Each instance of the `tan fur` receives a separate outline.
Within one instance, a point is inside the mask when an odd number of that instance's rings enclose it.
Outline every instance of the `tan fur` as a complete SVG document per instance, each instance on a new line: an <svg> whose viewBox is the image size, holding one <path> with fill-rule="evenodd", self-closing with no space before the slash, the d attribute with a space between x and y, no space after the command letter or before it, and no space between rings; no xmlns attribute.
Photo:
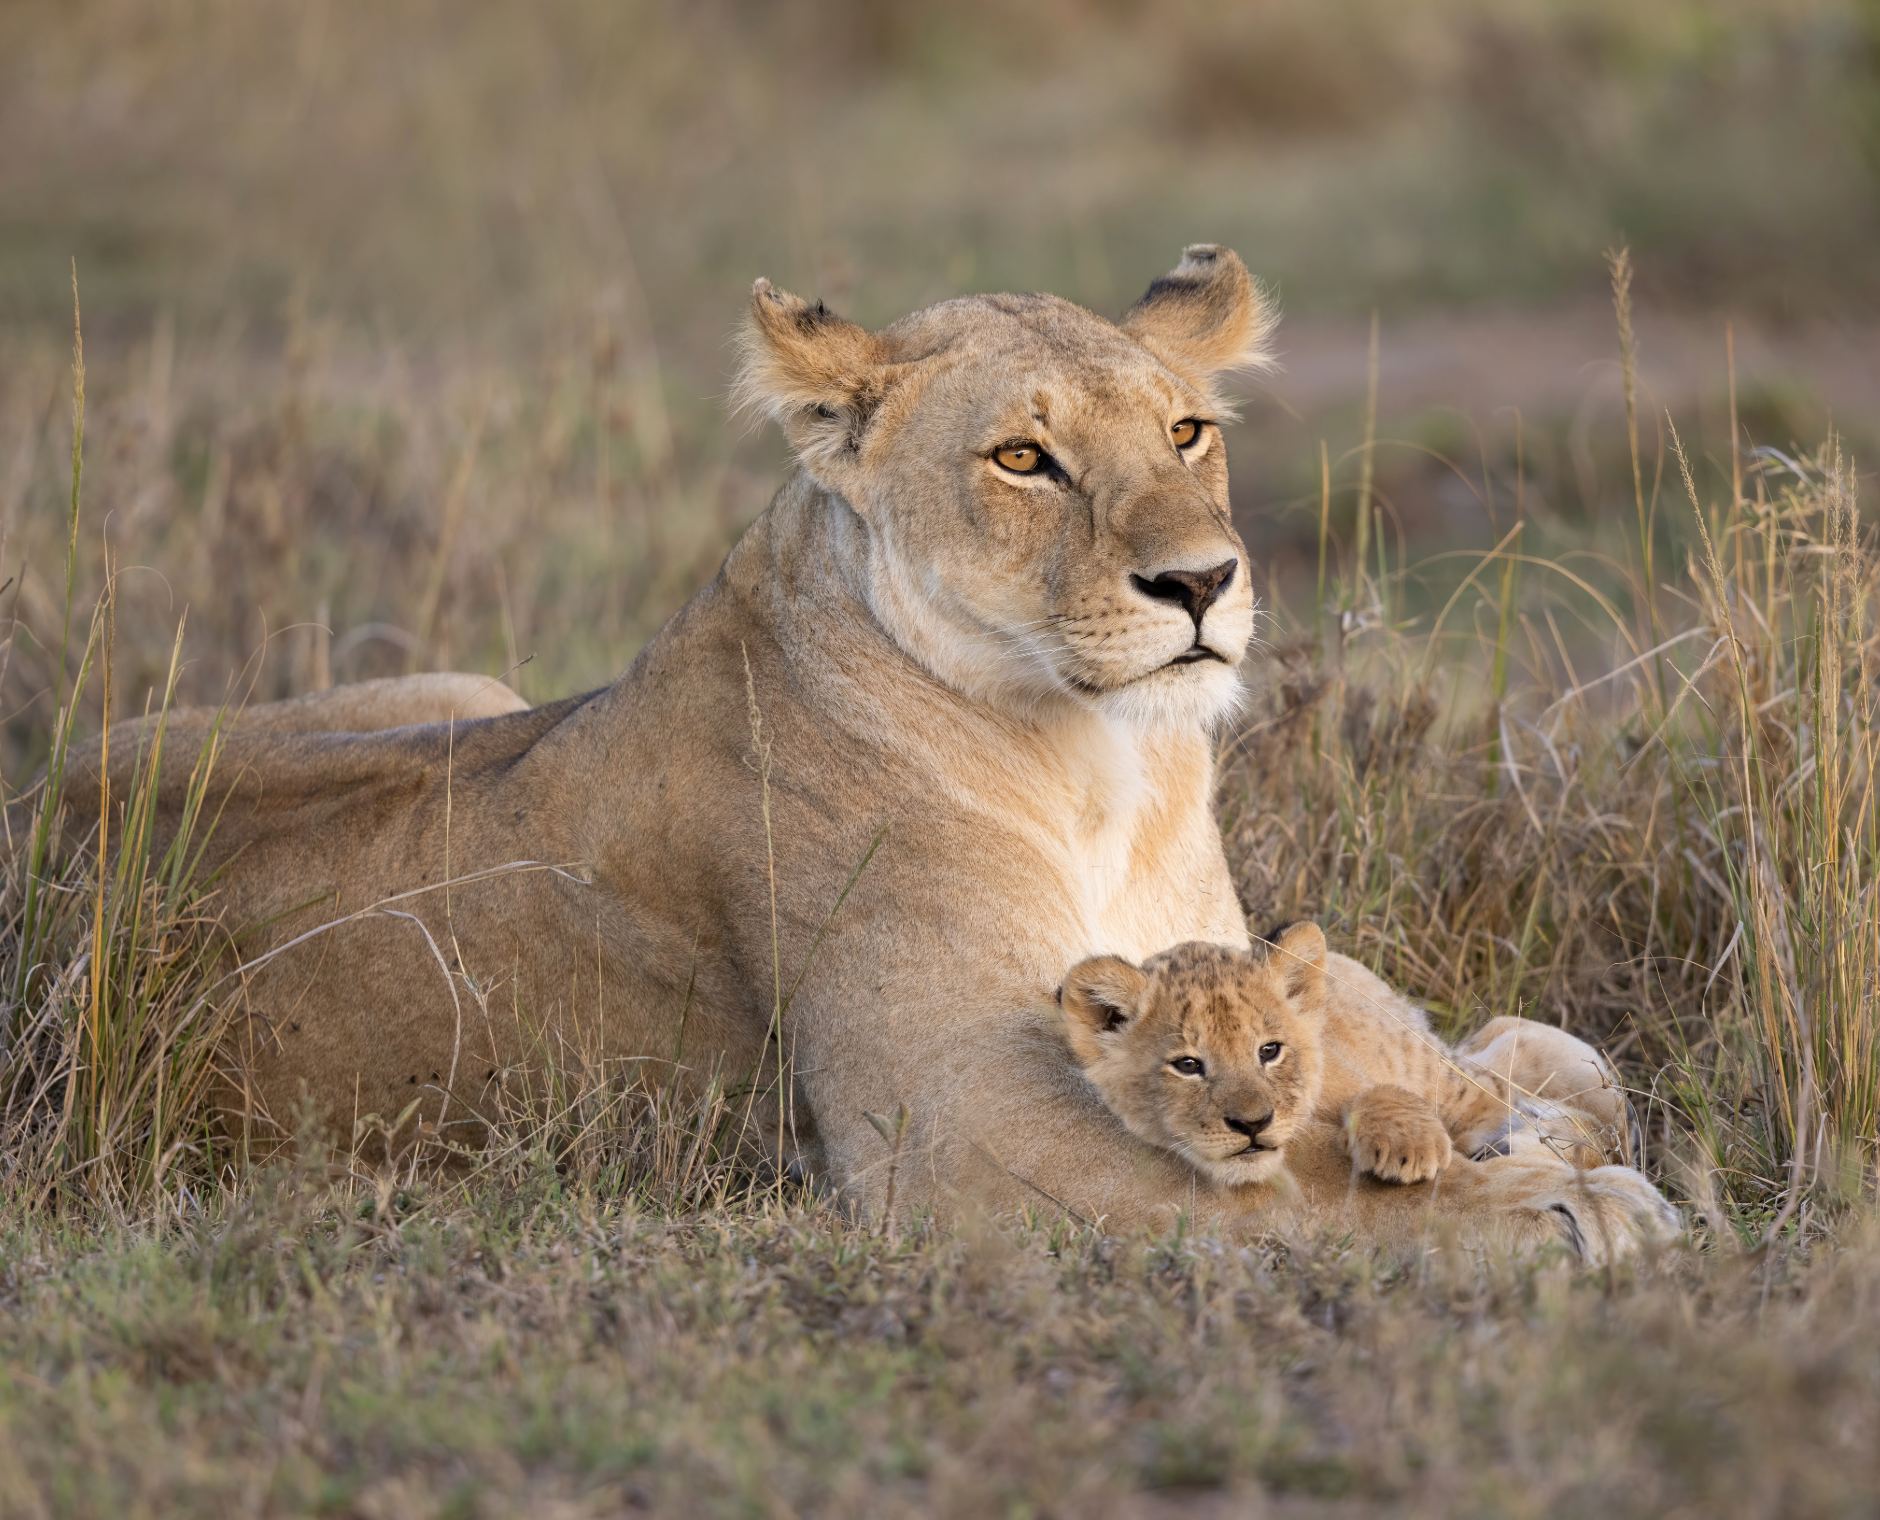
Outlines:
<svg viewBox="0 0 1880 1520"><path fill-rule="evenodd" d="M1412 1183L1432 1179L1451 1162L1455 1148L1444 1118L1428 1095L1390 1082L1364 1088L1348 1101L1341 1116L1356 1167L1387 1182Z"/></svg>
<svg viewBox="0 0 1880 1520"><path fill-rule="evenodd" d="M257 1135L290 1122L303 1092L341 1123L374 1111L474 1139L506 1069L581 1058L663 1082L676 1055L683 1083L789 1068L752 1127L865 1211L883 1203L891 1153L863 1116L906 1102L915 1116L898 1163L898 1198L934 1208L1065 1207L1121 1225L1191 1207L1228 1218L1259 1214L1261 1189L1203 1190L1177 1158L1131 1141L1068 1061L1045 1007L1064 967L1103 949L1139 958L1181 940L1247 943L1212 812L1213 728L1233 710L1254 608L1247 560L1231 522L1219 429L1178 450L1172 424L1218 416L1218 365L1243 361L1271 317L1233 253L1195 248L1120 327L1051 296L983 296L945 302L871 334L761 283L752 296L743 399L784 427L801 466L703 589L608 689L484 720L363 734L234 730L216 762L219 820L208 854L230 922L259 926L242 942L244 1008L230 1052L241 1122ZM1380 1235L1416 1235L1428 1210L1395 1191L1352 1197L1353 1225ZM1541 1169L1524 1192L1485 1179L1473 1196L1543 1217L1566 1172ZM161 804L177 818L201 732L184 724L166 746ZM1057 468L1018 477L992 457L1020 437L1046 449ZM1181 605L1182 575L1220 594ZM72 806L98 793L74 777ZM1614 1214L1620 1247L1638 1234Z"/></svg>
<svg viewBox="0 0 1880 1520"><path fill-rule="evenodd" d="M1178 1154L1219 1185L1230 1187L1268 1181L1282 1167L1284 1147L1302 1121L1313 1114L1322 1081L1321 1045L1324 993L1323 965L1294 967L1217 945L1188 943L1151 958L1140 969L1114 956L1089 959L1068 972L1059 996L1070 1050L1105 1102L1137 1137Z"/></svg>
<svg viewBox="0 0 1880 1520"><path fill-rule="evenodd" d="M1545 1133L1550 1142L1567 1150L1585 1165L1587 1155L1632 1157L1637 1151L1636 1120L1610 1062L1599 1051L1561 1029L1524 1018L1503 1016L1493 1019L1457 1046L1455 1054L1502 1082L1521 1098L1534 1126ZM1558 1112L1567 1123L1550 1122L1552 1112ZM1491 1135L1477 1145L1494 1143Z"/></svg>
<svg viewBox="0 0 1880 1520"><path fill-rule="evenodd" d="M1326 1080L1320 1097L1320 1114L1344 1125L1354 1161L1385 1181L1421 1181L1437 1174L1455 1152L1469 1157L1503 1154L1513 1145L1533 1143L1581 1168L1633 1159L1628 1108L1611 1066L1593 1047L1556 1028L1525 1019L1499 1018L1452 1050L1430 1031L1427 1016L1358 962L1327 953ZM1382 1084L1416 1095L1428 1111L1364 1094ZM1304 925L1287 932L1320 937L1316 926Z"/></svg>
<svg viewBox="0 0 1880 1520"><path fill-rule="evenodd" d="M1400 1185L1434 1180L1462 1153L1493 1152L1492 1173L1521 1176L1532 1163L1564 1157L1585 1168L1603 1168L1595 1136L1603 1136L1624 1156L1624 1103L1601 1056L1565 1032L1517 1019L1495 1019L1466 1048L1488 1054L1484 1063L1442 1046L1420 1011L1349 958L1330 954L1317 926L1302 923L1244 953L1205 943L1180 944L1137 967L1117 957L1095 957L1071 968L1059 993L1067 1044L1097 1093L1136 1137L1181 1156L1212 1181L1230 1187L1274 1179L1295 1136L1325 1137L1310 1120L1342 1133L1353 1173ZM1669 1225L1672 1216L1641 1176L1606 1166L1601 1185L1632 1195L1635 1205ZM1522 1079L1560 1091L1558 1102L1521 1086ZM1322 1153L1307 1163L1323 1172Z"/></svg>
<svg viewBox="0 0 1880 1520"><path fill-rule="evenodd" d="M432 723L467 722L526 710L528 704L500 679L466 673L442 672L373 679L274 702L231 706L222 712L209 708L178 708L167 717L170 728L186 732L207 728L220 716L223 729L270 735L312 732L377 732L397 727Z"/></svg>
<svg viewBox="0 0 1880 1520"><path fill-rule="evenodd" d="M1277 1170L1276 1150L1310 1111L1344 1128L1353 1165L1383 1181L1425 1182L1447 1167L1455 1154L1505 1153L1512 1138L1527 1134L1583 1167L1627 1157L1627 1111L1608 1064L1591 1047L1560 1030L1511 1017L1494 1020L1459 1050L1450 1050L1431 1032L1425 1014L1348 957L1331 954L1317 925L1300 924L1244 953L1195 942L1164 952L1139 969L1110 956L1086 961L1068 973L1061 995L1070 1050L1110 1108L1141 1138L1175 1151L1226 1185ZM1183 1079L1169 1064L1192 1051L1205 1056L1206 1079ZM1227 1120L1272 1117L1257 1149ZM1262 1061L1262 1048L1281 1040L1289 1063Z"/></svg>

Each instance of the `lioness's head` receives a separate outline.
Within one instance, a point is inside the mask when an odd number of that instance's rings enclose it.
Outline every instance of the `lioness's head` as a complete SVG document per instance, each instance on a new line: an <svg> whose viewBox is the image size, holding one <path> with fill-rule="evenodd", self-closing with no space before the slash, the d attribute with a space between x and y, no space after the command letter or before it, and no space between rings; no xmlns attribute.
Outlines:
<svg viewBox="0 0 1880 1520"><path fill-rule="evenodd" d="M1325 1000L1325 939L1316 925L1289 928L1272 946L1258 941L1250 953L1198 942L1177 946L1137 966L1107 955L1084 961L1070 971L1059 993L1066 1035L1074 1057L1112 1110L1139 1139L1181 1155L1212 1180L1230 1187L1265 1180L1281 1167L1283 1147L1316 1102L1322 1075L1321 1027Z"/></svg>
<svg viewBox="0 0 1880 1520"><path fill-rule="evenodd" d="M748 323L740 399L779 421L806 471L850 506L868 535L868 601L889 635L940 679L975 698L1022 712L1064 702L1144 725L1209 723L1231 709L1238 692L1236 668L1251 635L1254 604L1244 547L1231 525L1217 376L1258 362L1272 316L1239 258L1227 248L1197 245L1115 325L1052 295L982 295L941 302L874 333L758 280Z"/></svg>

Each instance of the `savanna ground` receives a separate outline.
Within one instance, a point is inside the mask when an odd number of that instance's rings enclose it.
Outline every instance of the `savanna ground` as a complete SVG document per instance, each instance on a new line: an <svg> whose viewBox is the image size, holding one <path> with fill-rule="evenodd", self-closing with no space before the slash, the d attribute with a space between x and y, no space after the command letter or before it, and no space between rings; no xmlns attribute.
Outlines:
<svg viewBox="0 0 1880 1520"><path fill-rule="evenodd" d="M863 1226L724 1159L730 1090L685 1113L596 1072L560 1072L468 1170L379 1175L317 1147L260 1169L213 1141L197 1100L222 1014L202 953L216 898L181 857L54 855L42 825L13 842L0 915L0 1513L681 1513L1865 1515L1880 1503L1880 1227L1873 1216L1880 1109L1880 830L1873 799L1880 642L1869 476L1880 427L1880 19L1869 4L1368 3L704 4L21 3L0 11L0 710L9 796L69 739L163 702L241 702L404 669L479 668L541 698L608 680L702 581L781 476L781 445L726 423L727 331L756 273L876 323L960 289L1049 288L1113 315L1190 240L1230 241L1283 297L1282 370L1252 386L1231 443L1236 511L1274 610L1222 768L1222 835L1255 925L1308 915L1458 1031L1503 1011L1563 1022L1616 1056L1646 1124L1646 1167L1688 1211L1687 1245L1609 1274L1429 1247L1381 1257L1330 1234L1231 1247L1203 1233L1131 1239L1048 1217L949 1231L907 1218ZM72 262L84 306L83 470L75 483Z"/></svg>

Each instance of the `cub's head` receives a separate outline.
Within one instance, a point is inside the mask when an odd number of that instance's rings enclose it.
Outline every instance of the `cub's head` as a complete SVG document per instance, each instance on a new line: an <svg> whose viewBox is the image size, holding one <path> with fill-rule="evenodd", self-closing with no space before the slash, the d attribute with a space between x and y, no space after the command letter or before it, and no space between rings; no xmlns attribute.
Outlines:
<svg viewBox="0 0 1880 1520"><path fill-rule="evenodd" d="M1282 1166L1282 1148L1316 1102L1322 1074L1321 1029L1325 997L1325 939L1316 925L1301 924L1245 953L1199 942L1176 946L1138 967L1112 956L1086 960L1069 971L1060 993L1067 1039L1075 1058L1110 1107L1139 1139L1179 1154L1215 1182L1229 1187L1266 1180Z"/></svg>
<svg viewBox="0 0 1880 1520"><path fill-rule="evenodd" d="M972 697L1024 713L1064 703L1146 726L1209 724L1230 710L1239 696L1236 669L1251 635L1254 603L1244 546L1231 525L1221 424L1229 410L1215 383L1226 370L1259 364L1273 314L1232 250L1196 245L1116 325L1052 295L980 295L940 303L874 333L758 280L747 325L739 399L780 422L805 471L850 508L867 540L867 600L888 634L937 677Z"/></svg>

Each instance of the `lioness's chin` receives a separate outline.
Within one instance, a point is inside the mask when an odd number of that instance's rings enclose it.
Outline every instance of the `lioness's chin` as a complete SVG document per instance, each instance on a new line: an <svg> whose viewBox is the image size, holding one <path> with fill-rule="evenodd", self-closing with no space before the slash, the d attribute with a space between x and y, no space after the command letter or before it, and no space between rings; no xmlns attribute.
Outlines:
<svg viewBox="0 0 1880 1520"><path fill-rule="evenodd" d="M1197 1162L1198 1170L1222 1187L1238 1187L1268 1182L1284 1168L1284 1154L1278 1148L1245 1151L1225 1159Z"/></svg>
<svg viewBox="0 0 1880 1520"><path fill-rule="evenodd" d="M1234 714L1245 701L1245 693L1237 668L1221 660L1209 660L1164 666L1140 678L1095 697L1095 704L1110 718L1138 728L1212 727Z"/></svg>

